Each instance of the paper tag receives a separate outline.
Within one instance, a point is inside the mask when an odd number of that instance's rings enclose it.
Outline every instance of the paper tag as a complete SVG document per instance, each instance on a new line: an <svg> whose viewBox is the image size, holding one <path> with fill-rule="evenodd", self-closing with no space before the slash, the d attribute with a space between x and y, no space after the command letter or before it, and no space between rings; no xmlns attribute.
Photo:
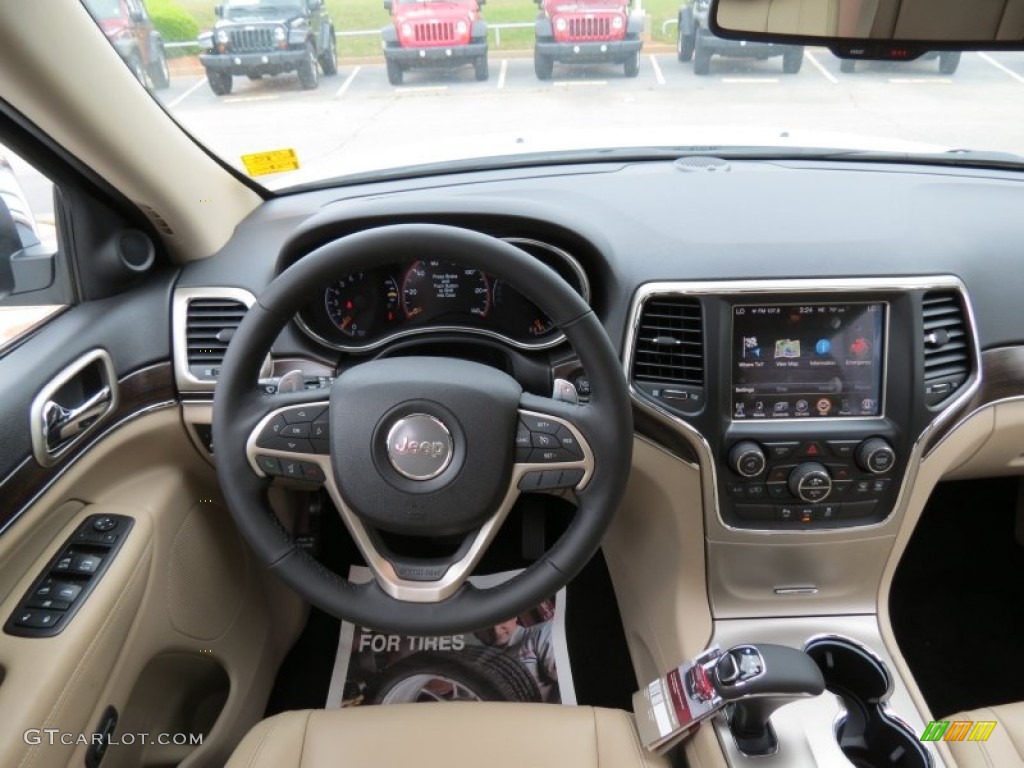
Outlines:
<svg viewBox="0 0 1024 768"><path fill-rule="evenodd" d="M297 170L299 166L296 152L292 149L282 149L265 152L243 155L241 159L249 175L253 177L268 174Z"/></svg>
<svg viewBox="0 0 1024 768"><path fill-rule="evenodd" d="M709 679L709 669L722 654L721 647L715 646L705 651L698 657L679 666L635 693L633 699L637 723L641 740L650 751L664 751L689 733L702 721L723 707L724 703Z"/></svg>

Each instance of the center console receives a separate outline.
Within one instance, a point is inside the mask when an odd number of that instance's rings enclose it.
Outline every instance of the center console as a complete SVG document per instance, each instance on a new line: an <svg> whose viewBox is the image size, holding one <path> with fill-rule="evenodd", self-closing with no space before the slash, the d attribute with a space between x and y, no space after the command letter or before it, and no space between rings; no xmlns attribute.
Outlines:
<svg viewBox="0 0 1024 768"><path fill-rule="evenodd" d="M688 432L711 455L717 519L726 529L758 531L820 531L876 525L892 516L917 439L968 386L973 366L966 298L957 279L941 277L844 281L742 281L718 283L660 284L646 286L634 307L634 331L628 352L632 386L637 397Z"/></svg>

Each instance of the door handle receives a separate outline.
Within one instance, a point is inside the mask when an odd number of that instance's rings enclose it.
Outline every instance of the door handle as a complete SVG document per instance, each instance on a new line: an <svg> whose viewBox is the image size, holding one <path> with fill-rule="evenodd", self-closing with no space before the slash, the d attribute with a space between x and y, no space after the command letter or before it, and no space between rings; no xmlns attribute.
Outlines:
<svg viewBox="0 0 1024 768"><path fill-rule="evenodd" d="M100 390L78 405L70 408L63 406L52 400L46 402L43 407L42 414L48 450L52 451L87 428L109 408L112 394L109 386L104 385Z"/></svg>
<svg viewBox="0 0 1024 768"><path fill-rule="evenodd" d="M31 406L30 420L33 450L36 460L43 466L50 466L114 412L118 402L117 380L111 357L104 349L95 349L71 363L38 393Z"/></svg>

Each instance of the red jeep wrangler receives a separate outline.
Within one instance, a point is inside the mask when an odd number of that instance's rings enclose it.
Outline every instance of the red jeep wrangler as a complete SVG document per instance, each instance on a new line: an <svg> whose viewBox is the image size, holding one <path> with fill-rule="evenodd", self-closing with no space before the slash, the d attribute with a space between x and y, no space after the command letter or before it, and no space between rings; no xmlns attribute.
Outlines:
<svg viewBox="0 0 1024 768"><path fill-rule="evenodd" d="M384 0L384 7L392 14L392 24L382 30L383 48L389 82L393 85L401 85L405 69L417 67L451 68L469 64L473 64L476 81L485 81L489 76L487 53L487 24L480 16L480 8L486 0Z"/></svg>
<svg viewBox="0 0 1024 768"><path fill-rule="evenodd" d="M536 0L540 9L535 26L536 38L534 62L537 77L542 80L551 79L554 62L571 63L613 62L623 64L625 77L636 77L639 71L642 42L643 16L629 12L629 0Z"/></svg>

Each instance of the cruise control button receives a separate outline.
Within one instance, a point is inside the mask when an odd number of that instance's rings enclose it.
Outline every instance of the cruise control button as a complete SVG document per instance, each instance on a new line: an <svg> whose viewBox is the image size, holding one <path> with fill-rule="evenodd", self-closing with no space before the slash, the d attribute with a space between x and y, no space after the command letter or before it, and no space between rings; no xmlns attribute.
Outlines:
<svg viewBox="0 0 1024 768"><path fill-rule="evenodd" d="M272 419L262 430L257 440L257 446L267 448L274 448L273 442L282 432L287 425L283 416L279 414Z"/></svg>
<svg viewBox="0 0 1024 768"><path fill-rule="evenodd" d="M538 432L534 432L531 436L532 445L536 448L549 449L556 449L560 447L559 442L555 435Z"/></svg>
<svg viewBox="0 0 1024 768"><path fill-rule="evenodd" d="M556 449L535 449L531 452L529 460L532 463L553 463L574 461L575 459L566 451L557 447Z"/></svg>
<svg viewBox="0 0 1024 768"><path fill-rule="evenodd" d="M286 425L279 434L284 437L293 438L306 438L310 436L310 423L294 423Z"/></svg>
<svg viewBox="0 0 1024 768"><path fill-rule="evenodd" d="M578 459L583 459L583 452L574 434L568 428L563 425L559 429L556 436L562 448L571 454Z"/></svg>
<svg viewBox="0 0 1024 768"><path fill-rule="evenodd" d="M520 418L523 424L532 432L540 432L553 435L557 433L561 425L553 420L543 417L521 414Z"/></svg>
<svg viewBox="0 0 1024 768"><path fill-rule="evenodd" d="M532 435L525 425L520 424L517 430L515 441L516 449L532 448Z"/></svg>
<svg viewBox="0 0 1024 768"><path fill-rule="evenodd" d="M259 447L268 449L284 451L294 453L301 453L310 454L314 453L313 447L309 439L282 437L284 436L276 436L265 440L261 439L258 443Z"/></svg>
<svg viewBox="0 0 1024 768"><path fill-rule="evenodd" d="M282 415L284 419L288 424L307 423L315 421L323 415L327 411L327 406L302 406L283 411Z"/></svg>

